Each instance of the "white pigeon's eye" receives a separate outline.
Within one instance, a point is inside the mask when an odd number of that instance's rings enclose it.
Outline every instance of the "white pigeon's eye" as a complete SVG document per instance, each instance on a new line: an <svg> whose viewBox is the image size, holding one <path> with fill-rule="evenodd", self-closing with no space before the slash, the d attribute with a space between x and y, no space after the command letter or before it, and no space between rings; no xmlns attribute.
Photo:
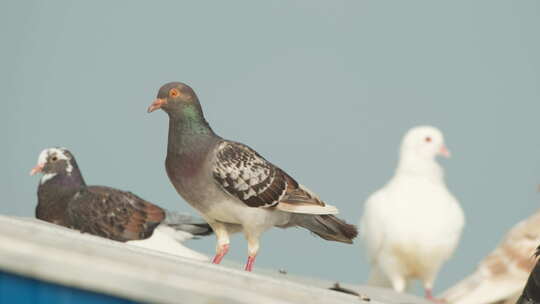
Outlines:
<svg viewBox="0 0 540 304"><path fill-rule="evenodd" d="M57 156L53 156L51 159L51 161L55 162L59 159L58 158Z"/></svg>
<svg viewBox="0 0 540 304"><path fill-rule="evenodd" d="M428 143L432 141L432 138L428 136L428 137L425 138L425 142L429 142Z"/></svg>

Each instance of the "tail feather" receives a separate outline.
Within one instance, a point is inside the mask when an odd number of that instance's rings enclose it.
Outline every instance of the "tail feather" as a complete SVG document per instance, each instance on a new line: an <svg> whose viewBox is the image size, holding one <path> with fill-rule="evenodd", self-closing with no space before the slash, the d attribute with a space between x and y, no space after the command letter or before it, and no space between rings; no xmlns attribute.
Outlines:
<svg viewBox="0 0 540 304"><path fill-rule="evenodd" d="M319 205L307 204L297 203L293 203L282 201L275 207L282 211L293 213L310 214L339 214L338 209L334 206L327 204L323 206Z"/></svg>
<svg viewBox="0 0 540 304"><path fill-rule="evenodd" d="M182 231L187 232L195 236L205 236L210 235L214 232L208 223L201 219L185 213L174 212L166 210L165 213L165 218L161 224L172 228L177 231Z"/></svg>
<svg viewBox="0 0 540 304"><path fill-rule="evenodd" d="M321 215L299 214L293 214L291 223L309 230L313 233L326 240L346 243L351 244L353 243L353 239L357 236L358 232L356 226L349 224L333 215Z"/></svg>

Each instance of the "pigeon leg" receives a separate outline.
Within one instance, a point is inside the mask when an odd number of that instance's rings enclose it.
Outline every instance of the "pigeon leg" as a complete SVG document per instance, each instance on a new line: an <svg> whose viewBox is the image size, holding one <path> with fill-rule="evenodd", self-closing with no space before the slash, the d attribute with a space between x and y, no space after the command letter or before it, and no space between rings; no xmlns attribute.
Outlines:
<svg viewBox="0 0 540 304"><path fill-rule="evenodd" d="M407 286L407 282L406 281L402 276L398 275L394 275L394 276L390 278L393 289L398 292L404 292Z"/></svg>
<svg viewBox="0 0 540 304"><path fill-rule="evenodd" d="M256 256L257 256L259 248L259 234L257 233L253 233L245 232L245 235L248 242L248 258L247 262L245 266L245 270L250 272L252 271Z"/></svg>
<svg viewBox="0 0 540 304"><path fill-rule="evenodd" d="M432 289L430 288L426 288L425 291L425 298L433 302L438 303L447 303L444 300L435 298L432 293Z"/></svg>
<svg viewBox="0 0 540 304"><path fill-rule="evenodd" d="M217 252L215 256L212 261L213 264L220 264L223 258L228 252L229 248L229 244L225 244L220 246L218 244L217 248Z"/></svg>
<svg viewBox="0 0 540 304"><path fill-rule="evenodd" d="M209 225L212 227L217 238L216 253L215 257L212 261L213 264L220 264L223 258L227 253L229 249L229 244L230 242L228 232L225 225L213 222Z"/></svg>
<svg viewBox="0 0 540 304"><path fill-rule="evenodd" d="M424 279L423 285L425 292L425 297L426 299L436 303L445 303L447 302L443 299L439 299L434 297L432 293L432 290L437 272L432 272L431 274Z"/></svg>
<svg viewBox="0 0 540 304"><path fill-rule="evenodd" d="M256 256L250 256L252 255L248 256L248 258L247 262L245 266L245 271L251 272L253 268L254 263L256 258Z"/></svg>

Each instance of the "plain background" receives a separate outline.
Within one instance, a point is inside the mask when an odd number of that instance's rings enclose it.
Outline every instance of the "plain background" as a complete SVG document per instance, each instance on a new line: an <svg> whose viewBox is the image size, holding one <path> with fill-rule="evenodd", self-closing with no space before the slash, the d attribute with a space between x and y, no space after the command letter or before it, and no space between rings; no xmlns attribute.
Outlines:
<svg viewBox="0 0 540 304"><path fill-rule="evenodd" d="M0 214L33 216L38 178L27 176L43 147L65 146L74 153L88 183L107 185L129 190L164 207L194 213L172 188L164 171L168 118L163 112L145 113L161 85L169 81L182 81L191 85L198 94L207 118L218 134L248 144L334 205L340 206L342 217L355 224L360 216L365 198L389 180L395 167L400 139L409 127L429 123L442 129L454 157L440 161L446 170L448 187L459 198L468 220L459 248L441 272L435 290L441 291L473 270L478 261L494 247L508 229L540 207L535 185L540 182L538 120L540 109L540 2L535 0L511 1L380 1L75 1L4 1L0 1L0 89L2 100L0 131L2 135L0 189L3 197ZM360 242L352 246L323 241L300 229L274 229L265 234L256 267L286 268L289 272L360 284L366 280L369 267ZM231 258L244 262L247 246L241 234L233 238ZM213 255L215 238L190 242L193 247Z"/></svg>

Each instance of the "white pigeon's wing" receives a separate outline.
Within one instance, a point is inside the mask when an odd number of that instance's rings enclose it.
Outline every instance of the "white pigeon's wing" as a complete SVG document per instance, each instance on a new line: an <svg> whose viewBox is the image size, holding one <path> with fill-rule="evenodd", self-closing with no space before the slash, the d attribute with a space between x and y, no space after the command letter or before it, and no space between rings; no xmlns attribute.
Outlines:
<svg viewBox="0 0 540 304"><path fill-rule="evenodd" d="M359 224L361 236L367 249L368 256L371 264L374 264L382 249L385 238L385 230L383 226L385 221L383 207L384 209L384 203L387 198L384 188L373 194L366 200L362 217Z"/></svg>
<svg viewBox="0 0 540 304"><path fill-rule="evenodd" d="M534 215L519 223L510 230L496 249L483 260L482 260L474 273L443 293L441 297L451 304L484 304L502 301L514 296L522 290L525 284L531 270L534 266L535 260L533 256L537 246L540 242L540 209Z"/></svg>

